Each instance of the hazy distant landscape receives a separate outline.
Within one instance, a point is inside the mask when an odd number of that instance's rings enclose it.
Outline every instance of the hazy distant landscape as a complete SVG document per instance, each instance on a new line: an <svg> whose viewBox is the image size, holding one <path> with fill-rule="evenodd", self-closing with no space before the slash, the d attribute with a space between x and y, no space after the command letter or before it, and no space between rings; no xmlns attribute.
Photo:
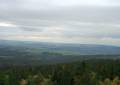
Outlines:
<svg viewBox="0 0 120 85"><path fill-rule="evenodd" d="M120 72L119 64L120 66L120 47L118 46L103 45L89 44L79 44L59 43L38 42L26 41L5 40L0 40L0 85L82 85L120 85L120 78L119 80L120 75L119 70Z"/></svg>
<svg viewBox="0 0 120 85"><path fill-rule="evenodd" d="M119 69L120 62L120 47L114 46L101 45L89 44L69 44L57 43L37 42L24 41L4 40L0 40L0 85L82 85L119 85L120 83L119 76L120 78L120 72L119 74L120 68Z"/></svg>
<svg viewBox="0 0 120 85"><path fill-rule="evenodd" d="M80 61L88 59L119 59L120 57L120 47L114 46L97 45L87 44L71 44L55 43L39 42L21 41L13 41L1 40L0 43L0 66L2 66L2 64L15 65L13 64L24 65L30 65L34 64L38 65L45 64L62 63L67 62Z"/></svg>

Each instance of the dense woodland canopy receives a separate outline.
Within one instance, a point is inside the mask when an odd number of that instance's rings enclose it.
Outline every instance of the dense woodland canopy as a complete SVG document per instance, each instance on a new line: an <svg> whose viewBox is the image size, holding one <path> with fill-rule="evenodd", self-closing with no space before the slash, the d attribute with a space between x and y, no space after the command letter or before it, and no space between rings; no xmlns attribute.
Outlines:
<svg viewBox="0 0 120 85"><path fill-rule="evenodd" d="M56 64L49 65L31 66L33 65L25 66L7 66L1 67L0 72L0 85L120 85L120 79L119 81L120 75L120 60L114 59L89 59L91 60L86 60L75 62L70 63Z"/></svg>

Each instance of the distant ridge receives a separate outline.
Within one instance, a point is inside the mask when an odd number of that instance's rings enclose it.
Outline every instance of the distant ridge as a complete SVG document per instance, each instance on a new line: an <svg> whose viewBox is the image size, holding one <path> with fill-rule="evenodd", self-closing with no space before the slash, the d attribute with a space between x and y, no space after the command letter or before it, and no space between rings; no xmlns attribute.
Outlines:
<svg viewBox="0 0 120 85"><path fill-rule="evenodd" d="M89 44L70 44L56 43L38 42L22 41L0 40L0 67L4 65L33 65L50 64L59 63L70 62L82 60L87 59L119 59L120 57L120 47L114 46L101 45Z"/></svg>
<svg viewBox="0 0 120 85"><path fill-rule="evenodd" d="M85 55L113 55L111 54L115 55L116 53L116 55L120 54L120 47L116 46L104 45L88 44L73 44L67 43L69 44L65 43L66 44L62 43L54 43L42 42L38 42L32 41L34 42L30 41L22 41L6 40L0 40L0 44L2 47L5 46L11 46L12 49L12 47L16 48L14 47L18 48L20 47L22 49L21 47L30 49L34 48L35 49L40 49L40 48L45 50L48 51L59 52L63 52L68 53L66 52L70 53L71 52L75 54L76 52L76 54Z"/></svg>

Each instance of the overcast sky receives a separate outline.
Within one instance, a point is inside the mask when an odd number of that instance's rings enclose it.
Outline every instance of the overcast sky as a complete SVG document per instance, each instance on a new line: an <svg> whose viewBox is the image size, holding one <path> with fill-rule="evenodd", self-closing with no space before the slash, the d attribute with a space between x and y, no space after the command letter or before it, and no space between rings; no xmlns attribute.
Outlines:
<svg viewBox="0 0 120 85"><path fill-rule="evenodd" d="M120 46L120 0L0 0L0 39L11 40L29 40L34 41L55 42L72 43L93 44L99 44L116 45Z"/></svg>

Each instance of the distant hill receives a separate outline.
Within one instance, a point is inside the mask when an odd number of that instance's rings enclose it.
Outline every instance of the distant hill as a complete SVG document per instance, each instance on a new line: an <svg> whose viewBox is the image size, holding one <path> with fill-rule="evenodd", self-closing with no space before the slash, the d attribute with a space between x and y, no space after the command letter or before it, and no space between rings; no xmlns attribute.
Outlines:
<svg viewBox="0 0 120 85"><path fill-rule="evenodd" d="M26 63L32 64L33 62L37 64L40 63L54 63L63 62L74 61L89 58L118 58L120 54L120 47L114 46L99 45L89 44L69 44L55 43L39 42L21 41L4 40L0 40L0 62L4 62L6 64L13 63L13 62L17 63L28 64Z"/></svg>
<svg viewBox="0 0 120 85"><path fill-rule="evenodd" d="M3 47L8 47L8 49L12 49L15 48L19 49L19 48L23 49L21 48L26 49L24 48L29 49L37 50L42 51L43 51L47 52L45 51L60 53L64 53L69 55L69 53L84 55L108 55L112 54L110 55L116 54L120 54L120 47L114 46L99 45L91 44L71 44L55 43L39 42L22 41L15 41L9 40L11 41L7 40L1 40L0 43L0 48Z"/></svg>

